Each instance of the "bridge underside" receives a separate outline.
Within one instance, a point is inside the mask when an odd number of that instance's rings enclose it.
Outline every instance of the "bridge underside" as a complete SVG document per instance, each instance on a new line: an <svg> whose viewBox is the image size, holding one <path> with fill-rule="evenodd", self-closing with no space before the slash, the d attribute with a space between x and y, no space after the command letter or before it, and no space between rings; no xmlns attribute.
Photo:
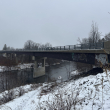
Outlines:
<svg viewBox="0 0 110 110"><path fill-rule="evenodd" d="M11 53L7 53L7 56L11 56L11 54L15 54L19 55L18 54L20 55L24 54L22 55L27 55L34 56L40 58L42 57L43 59L43 57L52 58L58 59L71 61L85 63L95 65L98 63L96 62L102 62L104 64L110 63L110 54L104 53L81 53L67 52L69 53L63 52L46 52L42 51L44 52L22 52L14 53L16 52Z"/></svg>
<svg viewBox="0 0 110 110"><path fill-rule="evenodd" d="M34 56L38 56L42 57L53 58L64 60L72 61L86 63L91 64L95 64L95 54L91 53L93 54L89 53L84 53L86 54L78 53L54 53L50 52L52 53L46 53L48 52L44 53L46 52L42 53L38 52L40 53L34 53Z"/></svg>
<svg viewBox="0 0 110 110"><path fill-rule="evenodd" d="M95 55L97 54L93 53L69 53L61 52L57 53L53 52L33 52L31 53L27 52L24 52L20 53L16 53L14 54L23 55L21 54L26 55L28 55L38 57L42 58L41 57L53 58L58 59L71 61L85 63L89 64L93 64L94 66L95 62ZM9 54L11 53L6 53ZM6 55L9 56L11 55Z"/></svg>

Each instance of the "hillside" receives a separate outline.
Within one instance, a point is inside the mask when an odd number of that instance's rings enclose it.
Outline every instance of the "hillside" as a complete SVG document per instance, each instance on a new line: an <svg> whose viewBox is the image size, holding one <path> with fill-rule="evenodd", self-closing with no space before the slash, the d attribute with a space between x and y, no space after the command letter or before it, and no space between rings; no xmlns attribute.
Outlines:
<svg viewBox="0 0 110 110"><path fill-rule="evenodd" d="M18 88L15 88L14 93L16 97L13 100L1 105L0 108L0 110L102 110L102 109L106 110L110 110L110 81L109 74L110 76L110 71L107 71L107 74L106 72L100 73L96 75L91 75L87 77L82 78L74 81L75 80L72 80L68 82L64 82L60 84L57 85L56 83L47 83L31 85L21 86L25 91L23 95L19 97L17 96L17 92ZM4 92L0 94L1 98L4 93Z"/></svg>

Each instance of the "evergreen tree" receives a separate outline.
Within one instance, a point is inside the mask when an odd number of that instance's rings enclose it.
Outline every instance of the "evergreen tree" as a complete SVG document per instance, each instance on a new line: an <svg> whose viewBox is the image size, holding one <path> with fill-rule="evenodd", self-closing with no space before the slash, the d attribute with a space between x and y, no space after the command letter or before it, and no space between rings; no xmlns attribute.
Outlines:
<svg viewBox="0 0 110 110"><path fill-rule="evenodd" d="M5 44L3 48L3 50L7 50L7 45Z"/></svg>

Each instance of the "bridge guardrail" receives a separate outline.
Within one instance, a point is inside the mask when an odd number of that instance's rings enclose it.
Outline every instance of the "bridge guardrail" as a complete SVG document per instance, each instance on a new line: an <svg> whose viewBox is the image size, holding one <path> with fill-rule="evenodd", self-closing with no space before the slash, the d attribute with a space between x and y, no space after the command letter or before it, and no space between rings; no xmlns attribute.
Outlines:
<svg viewBox="0 0 110 110"><path fill-rule="evenodd" d="M93 43L89 44L91 43L86 44L82 44L72 45L60 46L52 47L49 49L46 50L72 50L85 49L103 49L104 47L104 42L96 42L98 43Z"/></svg>
<svg viewBox="0 0 110 110"><path fill-rule="evenodd" d="M51 50L72 50L85 49L103 49L104 47L104 42L100 42L96 43L92 43L90 44L91 43L86 44L82 44L72 45L61 46L51 47L50 51Z"/></svg>
<svg viewBox="0 0 110 110"><path fill-rule="evenodd" d="M87 49L103 49L104 47L104 43L106 42L99 42L95 43L90 43L84 44L70 45L63 46L49 47L44 48L30 49L17 49L13 51L19 51L32 50L37 50L41 51L50 50L79 50L84 49L82 50ZM10 50L9 49L9 51L10 51Z"/></svg>
<svg viewBox="0 0 110 110"><path fill-rule="evenodd" d="M54 49L52 50L72 50L85 49L103 49L104 47L104 42L96 42L98 43L93 43L89 44L91 43L85 44L81 44L73 45L59 46L53 47Z"/></svg>
<svg viewBox="0 0 110 110"><path fill-rule="evenodd" d="M98 43L93 43L89 44L91 43L86 44L82 44L72 45L61 46L51 47L40 49L41 50L72 50L85 49L100 49L104 48L104 42L96 42ZM39 49L38 48L38 50L39 50Z"/></svg>

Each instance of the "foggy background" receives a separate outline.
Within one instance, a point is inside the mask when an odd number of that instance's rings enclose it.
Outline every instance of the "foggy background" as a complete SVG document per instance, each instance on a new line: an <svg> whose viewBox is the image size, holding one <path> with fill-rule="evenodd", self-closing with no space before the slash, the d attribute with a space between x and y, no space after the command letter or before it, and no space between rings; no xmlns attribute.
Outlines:
<svg viewBox="0 0 110 110"><path fill-rule="evenodd" d="M92 21L96 22L98 26L99 30L99 32L102 32L102 37L106 34L110 32L110 14L107 12L110 12L110 0L1 0L0 3L0 51L3 47L5 43L6 44L11 47L18 48L23 48L24 44L27 40L31 40L37 43L41 43L43 44L48 42L52 44L52 46L74 45L78 43L77 41L78 37L82 38L90 36L89 35L89 33L91 29Z"/></svg>

